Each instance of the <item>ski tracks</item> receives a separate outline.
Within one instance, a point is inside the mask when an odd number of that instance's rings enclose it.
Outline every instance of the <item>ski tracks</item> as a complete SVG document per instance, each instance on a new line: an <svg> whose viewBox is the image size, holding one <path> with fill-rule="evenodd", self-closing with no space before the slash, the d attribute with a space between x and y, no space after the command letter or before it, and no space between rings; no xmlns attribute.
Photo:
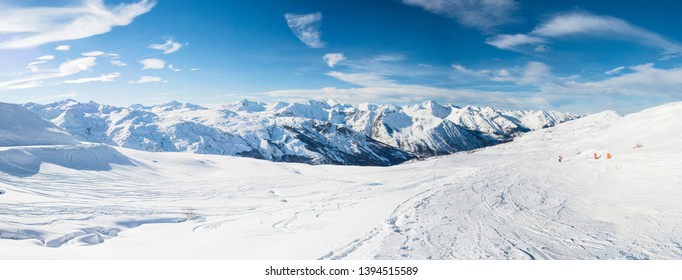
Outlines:
<svg viewBox="0 0 682 280"><path fill-rule="evenodd" d="M531 172L526 169L542 167L530 165L524 166L515 165L503 166L485 165L470 175L445 177L433 182L435 187L411 197L400 204L386 220L384 224L340 249L325 255L324 259L356 258L361 256L352 254L363 246L375 248L363 256L378 259L594 259L619 257L614 230L610 224L571 214L577 212L576 207L585 207L584 201L575 201L576 192L590 191L589 178L557 177L551 169L541 172ZM580 170L581 174L591 174L589 170Z"/></svg>

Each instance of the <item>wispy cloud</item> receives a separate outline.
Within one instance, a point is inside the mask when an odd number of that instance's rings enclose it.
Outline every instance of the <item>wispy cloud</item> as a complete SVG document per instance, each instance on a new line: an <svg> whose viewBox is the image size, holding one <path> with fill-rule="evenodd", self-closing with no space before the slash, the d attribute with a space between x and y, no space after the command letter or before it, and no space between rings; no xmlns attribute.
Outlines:
<svg viewBox="0 0 682 280"><path fill-rule="evenodd" d="M75 98L79 96L77 92L73 90L69 90L67 93L54 95L41 97L39 98L33 98L34 103L35 102L42 102L50 100L61 100L69 98Z"/></svg>
<svg viewBox="0 0 682 280"><path fill-rule="evenodd" d="M532 61L521 67L494 69L487 69L475 70L467 68L461 65L452 65L452 67L460 73L489 81L513 83L519 85L528 85L537 86L546 83L552 82L556 79L551 73L551 66L541 62Z"/></svg>
<svg viewBox="0 0 682 280"><path fill-rule="evenodd" d="M134 81L129 81L128 84L136 84L155 83L164 82L164 80L162 78L154 76L141 76L138 80Z"/></svg>
<svg viewBox="0 0 682 280"><path fill-rule="evenodd" d="M461 89L400 82L384 75L372 72L347 72L333 71L326 74L331 77L350 84L349 88L327 87L316 89L288 89L257 93L273 98L300 101L311 99L328 98L354 104L379 100L386 103L397 103L401 104L418 102L429 99L460 104L472 104L493 106L505 108L545 108L559 104L565 104L566 100L604 98L623 96L642 97L663 96L668 99L671 95L682 99L682 67L665 69L659 68L650 63L628 67L629 73L600 80L587 80L579 75L560 77L554 75L550 66L541 62L532 61L522 66L499 69L472 69L456 64L451 67L456 71L493 84L475 89ZM494 89L505 88L504 84L512 84L511 90L499 91Z"/></svg>
<svg viewBox="0 0 682 280"><path fill-rule="evenodd" d="M28 66L30 66L42 64L48 62L48 60L39 60L41 61L37 61L29 63Z"/></svg>
<svg viewBox="0 0 682 280"><path fill-rule="evenodd" d="M143 66L142 70L149 69L161 69L165 68L165 61L158 59L145 59L138 62L144 65Z"/></svg>
<svg viewBox="0 0 682 280"><path fill-rule="evenodd" d="M54 56L50 55L44 55L46 56L37 57L36 60L38 60L27 64L26 69L27 69L33 73L35 73L39 72L39 68L37 65L43 64L49 61L54 60Z"/></svg>
<svg viewBox="0 0 682 280"><path fill-rule="evenodd" d="M60 51L68 51L70 50L70 46L68 45L60 45L56 47L55 50Z"/></svg>
<svg viewBox="0 0 682 280"><path fill-rule="evenodd" d="M518 5L516 1L512 0L403 0L403 3L420 7L430 12L456 19L461 25L477 29L486 32L491 32L497 27L514 21L513 13L518 9Z"/></svg>
<svg viewBox="0 0 682 280"><path fill-rule="evenodd" d="M91 52L87 52L81 53L81 55L86 56L101 56L106 54L105 52L99 51L89 51Z"/></svg>
<svg viewBox="0 0 682 280"><path fill-rule="evenodd" d="M514 50L519 51L518 46L527 45L535 45L536 48L540 47L542 48L535 51L544 51L544 47L543 47L546 42L546 40L542 38L524 34L516 34L512 35L506 34L502 34L491 37L486 40L486 44L492 45L500 49Z"/></svg>
<svg viewBox="0 0 682 280"><path fill-rule="evenodd" d="M486 43L502 49L517 50L526 45L536 45L545 43L549 38L561 38L592 37L619 40L629 41L662 49L667 54L682 53L682 45L673 42L666 39L660 35L629 23L621 19L615 17L596 15L585 12L569 12L571 13L559 14L540 24L531 32L527 34L506 35L499 35L489 38Z"/></svg>
<svg viewBox="0 0 682 280"><path fill-rule="evenodd" d="M173 39L167 39L165 43L161 44L152 44L148 46L148 48L162 51L165 54L170 54L176 52L182 48L183 44L173 41Z"/></svg>
<svg viewBox="0 0 682 280"><path fill-rule="evenodd" d="M347 73L334 71L327 73L327 75L335 78L342 81L357 85L369 87L375 87L379 86L386 87L395 85L394 81L387 79L383 76L375 73Z"/></svg>
<svg viewBox="0 0 682 280"><path fill-rule="evenodd" d="M550 92L556 94L605 95L647 96L648 97L659 95L677 96L677 98L682 98L682 67L670 68L668 69L656 68L653 63L644 64L628 67L631 72L602 80L592 81L583 81L571 80L559 83L547 83L542 87L543 92Z"/></svg>
<svg viewBox="0 0 682 280"><path fill-rule="evenodd" d="M39 68L37 66L33 65L29 65L25 68L27 69L33 73L37 73L39 70Z"/></svg>
<svg viewBox="0 0 682 280"><path fill-rule="evenodd" d="M486 75L490 73L490 70L473 70L469 69L464 66L457 64L452 64L451 67L461 73L463 73L469 75L479 76L482 75Z"/></svg>
<svg viewBox="0 0 682 280"><path fill-rule="evenodd" d="M604 79L588 80L578 75L574 75L566 77L558 77L553 74L549 65L541 62L529 62L525 66L506 69L492 70L488 69L475 71L469 70L478 73L487 73L479 78L495 82L510 83L537 88L536 95L541 96L558 96L562 95L568 97L580 95L586 96L593 95L640 96L669 95L682 97L682 67L664 69L656 68L654 64L650 63L628 67L620 67L604 72L609 75L621 75ZM620 74L626 69L630 71L625 74Z"/></svg>
<svg viewBox="0 0 682 280"><path fill-rule="evenodd" d="M53 71L42 74L37 74L24 78L7 81L0 82L0 89L10 89L18 85L27 84L31 84L32 82L36 82L64 77L76 74L86 70L95 65L96 57L83 57L76 59L72 60L62 63L56 71Z"/></svg>
<svg viewBox="0 0 682 280"><path fill-rule="evenodd" d="M311 48L324 48L327 44L321 41L321 32L320 30L322 18L323 18L322 13L316 12L318 13L302 14L296 14L286 13L285 18L289 27L296 36L307 46Z"/></svg>
<svg viewBox="0 0 682 280"><path fill-rule="evenodd" d="M173 65L169 64L168 66L168 70L169 69L175 72L179 72L183 70L177 68Z"/></svg>
<svg viewBox="0 0 682 280"><path fill-rule="evenodd" d="M113 59L115 60L111 60L110 62L112 65L122 67L128 65L120 60Z"/></svg>
<svg viewBox="0 0 682 280"><path fill-rule="evenodd" d="M38 60L42 61L46 61L53 60L55 57L52 55L44 55L46 56L42 56L35 58Z"/></svg>
<svg viewBox="0 0 682 280"><path fill-rule="evenodd" d="M538 106L543 106L547 104L546 98L536 96L526 97L517 93L511 93L496 91L485 91L462 89L453 89L413 84L403 84L393 81L375 73L353 73L331 72L327 75L360 87L344 88L327 87L319 89L281 90L266 92L260 94L280 99L301 100L328 98L342 102L356 104L364 102L374 102L379 99L384 103L397 103L402 104L413 103L428 100L434 100L462 104L485 104L504 107L515 106L519 107Z"/></svg>
<svg viewBox="0 0 682 280"><path fill-rule="evenodd" d="M373 58L373 61L380 62L391 62L402 61L406 59L406 56L401 54L383 54L385 55L380 55Z"/></svg>
<svg viewBox="0 0 682 280"><path fill-rule="evenodd" d="M604 72L606 75L612 75L620 72L626 68L622 66L619 67L617 67L611 70Z"/></svg>
<svg viewBox="0 0 682 280"><path fill-rule="evenodd" d="M103 0L83 0L83 3L77 6L57 7L21 7L6 5L0 10L0 17L3 21L0 25L0 33L10 34L0 39L0 49L13 49L30 48L53 42L80 39L109 32L114 26L124 26L130 24L134 18L151 10L156 2L152 0L145 0L135 3L118 5L110 8L105 6Z"/></svg>
<svg viewBox="0 0 682 280"><path fill-rule="evenodd" d="M323 56L324 61L326 62L328 66L332 68L338 63L342 61L347 59L344 55L343 53L328 53Z"/></svg>
<svg viewBox="0 0 682 280"><path fill-rule="evenodd" d="M14 90L18 90L34 88L38 87L43 86L43 82L41 81L32 81L25 83L21 84L17 84L6 87L5 89ZM2 89L1 87L0 90Z"/></svg>
<svg viewBox="0 0 682 280"><path fill-rule="evenodd" d="M92 82L113 82L115 78L121 77L121 73L116 72L108 74L104 74L98 77L82 78L81 79L69 80L64 81L64 83L71 84L80 84Z"/></svg>

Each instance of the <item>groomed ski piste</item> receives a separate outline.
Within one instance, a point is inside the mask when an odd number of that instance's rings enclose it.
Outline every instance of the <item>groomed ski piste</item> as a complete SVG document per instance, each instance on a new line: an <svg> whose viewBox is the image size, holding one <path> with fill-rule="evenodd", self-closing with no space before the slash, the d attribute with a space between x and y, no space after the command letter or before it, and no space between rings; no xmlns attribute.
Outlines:
<svg viewBox="0 0 682 280"><path fill-rule="evenodd" d="M98 144L78 143L48 123L28 118L1 120L0 131L12 137L0 138L0 201L0 258L7 259L682 259L682 121L682 103L671 103L622 117L611 111L595 114L549 128L526 133L511 142L477 150L386 167L364 167L278 163L239 157L177 153L152 153Z"/></svg>

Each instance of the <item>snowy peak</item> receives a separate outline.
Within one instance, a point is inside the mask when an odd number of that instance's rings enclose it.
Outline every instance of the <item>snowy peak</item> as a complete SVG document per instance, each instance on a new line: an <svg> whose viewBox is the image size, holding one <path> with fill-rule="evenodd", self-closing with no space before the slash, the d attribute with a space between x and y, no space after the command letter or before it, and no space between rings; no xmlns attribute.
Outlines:
<svg viewBox="0 0 682 280"><path fill-rule="evenodd" d="M328 104L320 102L308 102L307 104L297 103L292 103L276 111L275 114L276 116L285 117L294 117L319 120L324 121L329 120L329 111L330 107Z"/></svg>
<svg viewBox="0 0 682 280"><path fill-rule="evenodd" d="M266 110L267 104L264 103L251 101L245 99L234 103L222 106L222 108L235 112L251 112L249 113L257 112L261 112L265 110Z"/></svg>
<svg viewBox="0 0 682 280"><path fill-rule="evenodd" d="M191 110L195 110L206 109L203 107L198 105L187 103L182 103L175 101L171 101L160 105L152 106L151 109L158 111L171 111L185 109Z"/></svg>
<svg viewBox="0 0 682 280"><path fill-rule="evenodd" d="M452 108L444 106L432 100L430 100L418 105L408 106L407 110L415 112L424 113L429 114L437 118L442 119L446 118L452 112Z"/></svg>

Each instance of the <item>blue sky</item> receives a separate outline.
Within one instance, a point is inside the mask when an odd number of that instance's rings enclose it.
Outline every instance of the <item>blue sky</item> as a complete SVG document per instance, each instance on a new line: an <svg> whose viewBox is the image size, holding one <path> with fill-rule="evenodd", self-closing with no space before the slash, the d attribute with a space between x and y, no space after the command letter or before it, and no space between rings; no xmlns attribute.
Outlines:
<svg viewBox="0 0 682 280"><path fill-rule="evenodd" d="M203 104L225 103L243 99L262 101L295 101L332 99L347 103L416 103L431 99L443 103L483 105L511 109L549 109L579 113L589 113L610 109L628 113L659 104L682 100L682 34L679 30L682 2L653 0L623 3L612 1L428 0L268 0L236 1L106 0L0 1L0 101L17 103L30 102L45 103L67 98L118 105L162 103L171 100Z"/></svg>

